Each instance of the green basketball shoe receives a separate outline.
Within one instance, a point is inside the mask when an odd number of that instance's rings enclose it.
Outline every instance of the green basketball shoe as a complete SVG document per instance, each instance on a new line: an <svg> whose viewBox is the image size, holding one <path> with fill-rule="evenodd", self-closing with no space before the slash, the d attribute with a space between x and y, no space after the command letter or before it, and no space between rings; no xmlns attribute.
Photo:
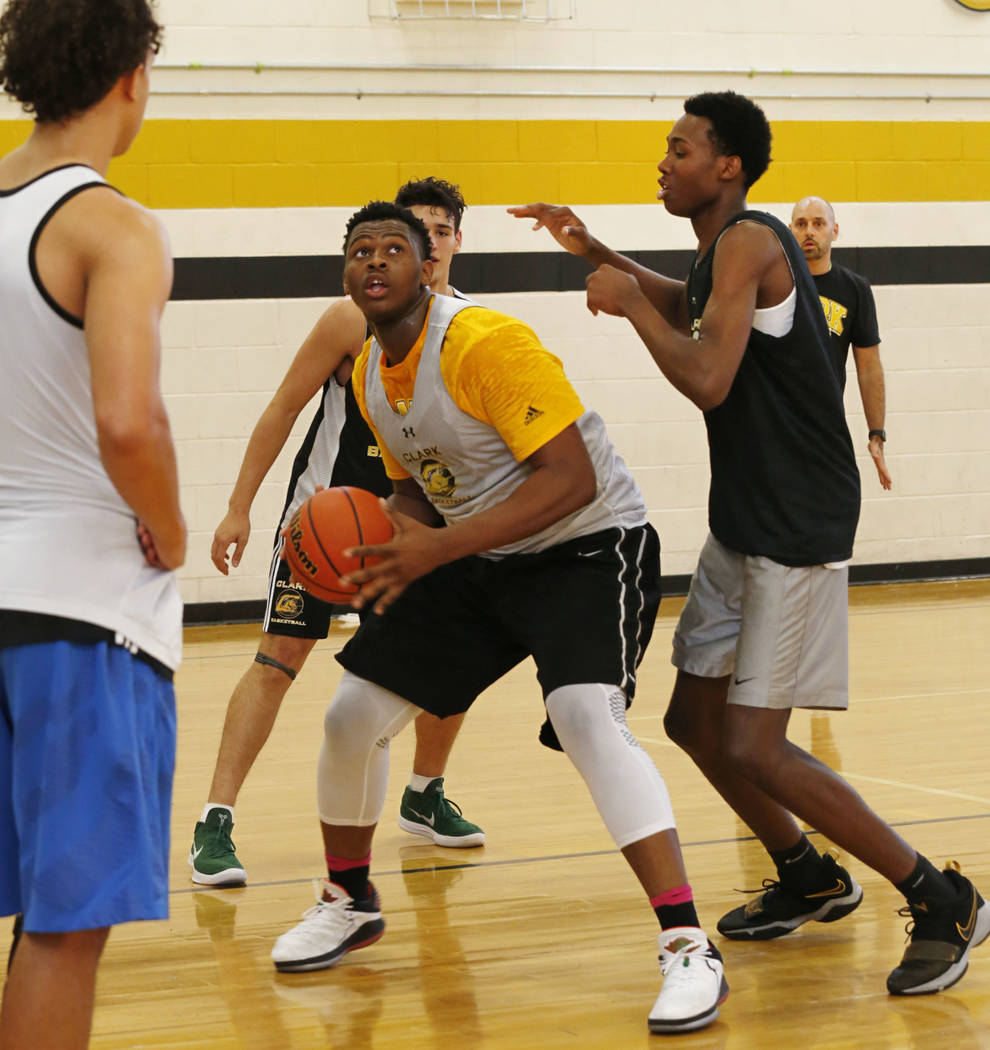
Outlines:
<svg viewBox="0 0 990 1050"><path fill-rule="evenodd" d="M464 848L484 845L486 837L482 829L464 818L458 805L444 797L443 777L432 779L423 792L417 792L407 785L401 801L398 822L400 828L408 832L431 839L437 845L454 848Z"/></svg>
<svg viewBox="0 0 990 1050"><path fill-rule="evenodd" d="M207 812L205 821L197 822L194 832L194 840L188 860L192 870L191 879L197 884L217 886L243 885L247 882L246 873L235 854L231 834L233 823L230 811L223 807L213 807Z"/></svg>

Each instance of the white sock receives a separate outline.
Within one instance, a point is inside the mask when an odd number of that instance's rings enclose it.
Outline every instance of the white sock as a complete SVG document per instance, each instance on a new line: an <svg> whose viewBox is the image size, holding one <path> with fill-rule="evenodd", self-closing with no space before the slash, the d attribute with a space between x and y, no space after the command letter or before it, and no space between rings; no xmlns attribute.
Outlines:
<svg viewBox="0 0 990 1050"><path fill-rule="evenodd" d="M423 793L428 785L438 778L429 776L423 776L415 773L411 773L409 781L409 786L414 792Z"/></svg>
<svg viewBox="0 0 990 1050"><path fill-rule="evenodd" d="M234 815L234 811L233 806L214 802L208 802L204 808L200 821L205 823L208 813L213 809L226 809L230 814L231 823L233 823Z"/></svg>

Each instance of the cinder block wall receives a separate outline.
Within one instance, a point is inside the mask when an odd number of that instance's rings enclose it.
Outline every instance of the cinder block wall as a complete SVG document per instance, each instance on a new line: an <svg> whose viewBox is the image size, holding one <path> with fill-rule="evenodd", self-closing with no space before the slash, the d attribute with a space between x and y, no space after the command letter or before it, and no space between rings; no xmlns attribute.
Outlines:
<svg viewBox="0 0 990 1050"><path fill-rule="evenodd" d="M564 281L556 291L539 283L559 262L551 239L504 214L506 205L539 199L571 202L599 235L621 251L685 251L693 247L690 224L667 216L655 202L655 166L683 98L699 90L733 88L759 99L774 125L774 163L749 200L785 218L794 199L815 192L835 202L847 263L874 272L888 390L888 449L895 489L883 494L865 452L866 435L854 374L847 384L848 416L863 475L864 505L855 554L860 565L944 562L978 571L990 556L990 137L984 76L990 54L990 18L946 0L835 0L823 21L820 5L696 0L689 10L613 0L576 0L574 19L541 23L389 20L386 0L286 0L275 7L260 0L161 0L168 42L157 64L146 126L129 154L113 163L111 181L161 214L172 236L178 272L197 259L196 280L167 308L162 375L180 456L184 502L193 537L181 589L188 604L260 599L291 458L310 418L306 412L255 501L252 541L241 570L225 580L207 557L249 434L296 348L338 289L306 279L307 260L338 254L345 218L369 198L389 198L407 177L437 174L461 184L469 204L454 281L485 304L527 320L565 364L586 403L600 411L640 482L664 544L664 572L688 573L706 532L707 450L699 412L665 383L626 323L587 314L581 292ZM24 138L29 126L13 106L0 109L0 149ZM272 288L244 276L245 259L273 259Z"/></svg>

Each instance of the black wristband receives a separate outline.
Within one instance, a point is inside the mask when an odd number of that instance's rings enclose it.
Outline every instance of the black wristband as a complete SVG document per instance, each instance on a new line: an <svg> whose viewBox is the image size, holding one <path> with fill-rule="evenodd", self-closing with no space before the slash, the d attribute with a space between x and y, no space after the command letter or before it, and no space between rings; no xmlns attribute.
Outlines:
<svg viewBox="0 0 990 1050"><path fill-rule="evenodd" d="M871 429L868 433L868 439L878 437L884 444L886 440L885 429Z"/></svg>

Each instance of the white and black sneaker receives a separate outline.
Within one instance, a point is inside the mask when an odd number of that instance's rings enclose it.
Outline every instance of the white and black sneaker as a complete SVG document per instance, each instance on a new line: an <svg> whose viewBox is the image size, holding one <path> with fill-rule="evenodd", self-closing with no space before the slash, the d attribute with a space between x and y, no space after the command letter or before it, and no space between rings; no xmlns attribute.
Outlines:
<svg viewBox="0 0 990 1050"><path fill-rule="evenodd" d="M381 914L379 896L372 885L370 897L364 901L355 901L337 884L321 879L315 881L318 903L304 913L301 922L277 939L270 955L279 972L301 972L332 967L348 952L370 945L382 937L386 926Z"/></svg>
<svg viewBox="0 0 990 1050"><path fill-rule="evenodd" d="M706 1026L718 1017L718 1008L728 995L729 988L724 976L722 960L711 953L708 937L702 929L690 927L675 927L662 932L660 936L660 966L664 984L648 1018L649 1031L660 1034L689 1031Z"/></svg>

